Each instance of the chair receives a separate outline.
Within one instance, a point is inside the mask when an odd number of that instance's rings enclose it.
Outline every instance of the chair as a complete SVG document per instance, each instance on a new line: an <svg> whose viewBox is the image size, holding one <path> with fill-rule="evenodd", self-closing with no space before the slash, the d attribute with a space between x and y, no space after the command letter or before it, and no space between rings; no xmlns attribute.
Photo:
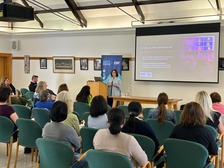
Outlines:
<svg viewBox="0 0 224 168"><path fill-rule="evenodd" d="M95 135L98 130L98 129L91 128L87 127L82 127L80 130L80 135L82 139L81 143L82 145L82 153L83 153L89 150L90 149L94 149L93 143L93 139Z"/></svg>
<svg viewBox="0 0 224 168"><path fill-rule="evenodd" d="M72 113L77 116L78 120L79 120L79 124L81 124L80 116L78 112L74 111Z"/></svg>
<svg viewBox="0 0 224 168"><path fill-rule="evenodd" d="M32 111L35 121L40 124L40 125L42 129L45 125L47 123L51 121L50 118L49 113L51 112L47 109L43 108L33 108Z"/></svg>
<svg viewBox="0 0 224 168"><path fill-rule="evenodd" d="M13 134L15 133L14 130L14 125L12 121L8 118L6 117L0 116L0 142L5 143L7 144L7 156L8 154L7 168L11 167L10 166L11 157L12 153L12 148L13 142L16 142L13 139ZM9 154L8 152L8 143L9 145Z"/></svg>
<svg viewBox="0 0 224 168"><path fill-rule="evenodd" d="M180 118L182 111L183 110L174 110L174 111L176 115L176 125L177 125L181 123Z"/></svg>
<svg viewBox="0 0 224 168"><path fill-rule="evenodd" d="M128 106L122 105L118 105L120 106L116 107L122 109L125 113L126 117L129 117Z"/></svg>
<svg viewBox="0 0 224 168"><path fill-rule="evenodd" d="M175 139L170 138L164 141L164 147L166 154L166 168L203 168L205 167L214 168L214 165L210 163L208 165L207 160L209 157L209 155L207 149L202 145L198 143L190 141Z"/></svg>
<svg viewBox="0 0 224 168"><path fill-rule="evenodd" d="M133 166L131 160L126 156L118 153L102 151L103 150L91 150L87 152L86 156L87 162L88 160L89 166L91 168L127 168L133 168ZM149 162L148 161L146 166L144 167L151 168L151 166Z"/></svg>
<svg viewBox="0 0 224 168"><path fill-rule="evenodd" d="M85 112L83 115L85 123L85 125L83 126L88 127L88 118L90 114L89 112Z"/></svg>
<svg viewBox="0 0 224 168"><path fill-rule="evenodd" d="M29 108L30 107L34 107L34 103L33 98L34 92L28 91L27 93L26 91L25 97L28 103Z"/></svg>
<svg viewBox="0 0 224 168"><path fill-rule="evenodd" d="M40 163L40 167L43 168L70 168L71 164L72 166L72 161L74 154L71 148L71 147L66 144L55 140L49 139L38 138L36 141L36 144L39 150Z"/></svg>
<svg viewBox="0 0 224 168"><path fill-rule="evenodd" d="M86 103L78 102L74 102L73 107L74 111L75 111L79 114L80 118L79 118L82 122L84 120L83 115L85 112L89 112L90 106Z"/></svg>
<svg viewBox="0 0 224 168"><path fill-rule="evenodd" d="M172 122L164 120L162 124L159 124L157 120L158 119L147 119L146 122L148 122L151 126L153 129L156 136L158 140L160 145L162 145L165 140L165 139L169 138L169 137L173 130L175 126Z"/></svg>
<svg viewBox="0 0 224 168"><path fill-rule="evenodd" d="M20 92L23 98L24 96L25 98L25 95L29 90L25 88L21 88L20 91Z"/></svg>
<svg viewBox="0 0 224 168"><path fill-rule="evenodd" d="M18 156L19 145L30 148L32 148L32 162L33 160L33 149L35 149L37 148L36 143L35 143L38 138L42 137L42 129L38 123L34 121L29 119L25 119L21 118L16 121L16 124L19 130L17 141L16 151L16 155L15 159L14 168L16 168Z"/></svg>
<svg viewBox="0 0 224 168"><path fill-rule="evenodd" d="M12 105L12 106L17 114L19 118L23 118L30 119L31 117L31 113L32 115L31 109L30 109L27 107L23 105Z"/></svg>
<svg viewBox="0 0 224 168"><path fill-rule="evenodd" d="M142 112L143 116L143 120L147 120L149 118L150 110L154 108L144 108Z"/></svg>

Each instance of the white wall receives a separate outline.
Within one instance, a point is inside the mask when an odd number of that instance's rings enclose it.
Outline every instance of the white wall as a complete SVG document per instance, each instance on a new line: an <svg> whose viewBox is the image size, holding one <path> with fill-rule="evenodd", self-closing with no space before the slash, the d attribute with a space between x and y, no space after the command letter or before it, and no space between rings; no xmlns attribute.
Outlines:
<svg viewBox="0 0 224 168"><path fill-rule="evenodd" d="M13 55L16 56L30 55L32 57L71 56L78 57L99 57L103 54L121 54L125 57L134 57L135 53L135 45L134 47L135 34L134 29L127 29L96 30L89 31L63 32L59 32L51 34L41 34L13 35L11 39L20 41L20 51L13 51ZM196 93L201 90L205 90L209 93L215 91L219 92L224 100L224 71L220 71L219 84L184 83L152 82L144 82L134 81L134 61L130 61L130 71L123 71L122 87L124 93L129 89L131 95L141 96L156 97L161 92L166 92L170 98L181 98L184 100L179 104L182 104L194 100ZM79 61L75 61L75 74L65 74L53 73L52 61L48 59L47 69L40 69L39 64L39 60L31 60L30 66L31 68L30 74L24 74L23 60L13 60L13 84L18 88L27 87L30 81L31 76L35 74L39 76L39 80L46 80L50 89L51 87L56 93L58 85L62 83L67 83L71 92L73 100L82 86L85 85L87 80L91 79L95 76L100 76L100 71L93 71L93 61L89 61L89 71L80 71ZM221 44L221 57L224 57L223 44L222 39ZM223 37L224 33L222 33L221 40Z"/></svg>

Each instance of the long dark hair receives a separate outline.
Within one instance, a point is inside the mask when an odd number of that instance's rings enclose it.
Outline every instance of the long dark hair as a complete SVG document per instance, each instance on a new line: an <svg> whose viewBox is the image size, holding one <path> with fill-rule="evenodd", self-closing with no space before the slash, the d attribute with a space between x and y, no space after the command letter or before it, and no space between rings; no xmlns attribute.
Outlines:
<svg viewBox="0 0 224 168"><path fill-rule="evenodd" d="M108 113L108 121L110 125L109 128L110 133L114 135L116 135L121 132L121 125L124 124L125 118L125 114L123 110L118 108L112 108Z"/></svg>
<svg viewBox="0 0 224 168"><path fill-rule="evenodd" d="M164 93L160 93L158 96L157 101L159 109L158 112L158 121L160 124L163 123L165 117L166 111L166 105L168 101L168 96L167 94L163 92Z"/></svg>
<svg viewBox="0 0 224 168"><path fill-rule="evenodd" d="M83 86L82 88L76 97L76 101L79 102L88 103L88 99L90 94L90 87L87 85Z"/></svg>
<svg viewBox="0 0 224 168"><path fill-rule="evenodd" d="M142 107L140 103L138 102L133 102L135 101L131 102L130 102L128 106L129 118L126 122L125 125L133 132L135 132L136 128L135 117L137 117L140 113L142 111Z"/></svg>

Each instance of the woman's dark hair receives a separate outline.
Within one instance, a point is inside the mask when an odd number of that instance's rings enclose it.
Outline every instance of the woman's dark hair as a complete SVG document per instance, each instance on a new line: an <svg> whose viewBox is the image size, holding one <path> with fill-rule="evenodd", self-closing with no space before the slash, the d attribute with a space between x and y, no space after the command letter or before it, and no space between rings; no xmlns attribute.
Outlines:
<svg viewBox="0 0 224 168"><path fill-rule="evenodd" d="M90 87L87 85L83 86L82 88L76 97L76 101L79 102L88 103L88 98L90 94Z"/></svg>
<svg viewBox="0 0 224 168"><path fill-rule="evenodd" d="M106 113L107 111L107 103L104 97L100 95L96 96L92 99L92 100L90 108L90 115L93 117L99 117L97 116L102 115Z"/></svg>
<svg viewBox="0 0 224 168"><path fill-rule="evenodd" d="M58 91L57 94L61 92L62 91L69 91L68 88L67 84L64 83L62 84L58 87Z"/></svg>
<svg viewBox="0 0 224 168"><path fill-rule="evenodd" d="M6 102L9 98L11 90L7 87L0 87L0 102Z"/></svg>
<svg viewBox="0 0 224 168"><path fill-rule="evenodd" d="M165 93L163 92L159 94L157 99L158 107L159 105L158 116L158 121L160 124L163 123L165 117L166 111L166 105L168 101L168 95Z"/></svg>
<svg viewBox="0 0 224 168"><path fill-rule="evenodd" d="M181 125L184 126L204 126L206 123L206 117L204 112L202 108L199 103L193 102L189 102L191 103L187 103L184 108L181 115Z"/></svg>
<svg viewBox="0 0 224 168"><path fill-rule="evenodd" d="M110 125L109 128L110 133L114 135L116 135L121 132L121 125L124 124L125 118L125 114L123 110L118 108L112 108L108 113L108 121Z"/></svg>
<svg viewBox="0 0 224 168"><path fill-rule="evenodd" d="M133 132L136 130L135 117L137 117L140 113L142 111L142 107L140 103L138 102L133 102L135 101L131 102L130 102L128 106L129 118L126 122L125 125L128 126L129 129Z"/></svg>
<svg viewBox="0 0 224 168"><path fill-rule="evenodd" d="M221 96L218 94L220 93L214 92L210 94L211 100L212 98L212 103L217 103L221 102Z"/></svg>
<svg viewBox="0 0 224 168"><path fill-rule="evenodd" d="M49 97L49 93L48 90L43 90L41 91L40 91L39 95L39 99L42 103L43 102L47 101Z"/></svg>
<svg viewBox="0 0 224 168"><path fill-rule="evenodd" d="M115 71L116 75L117 78L118 76L118 71L115 69L113 69L110 74L111 74L112 77L112 72Z"/></svg>
<svg viewBox="0 0 224 168"><path fill-rule="evenodd" d="M67 117L67 107L66 103L65 103L61 101L56 101L53 105L51 110L50 111L50 117L53 122L60 122L64 121Z"/></svg>

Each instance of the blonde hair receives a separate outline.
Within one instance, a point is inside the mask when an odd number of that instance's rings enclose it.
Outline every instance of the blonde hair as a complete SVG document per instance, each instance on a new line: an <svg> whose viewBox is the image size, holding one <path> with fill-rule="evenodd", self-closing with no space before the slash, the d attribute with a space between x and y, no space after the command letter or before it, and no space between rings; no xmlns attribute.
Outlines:
<svg viewBox="0 0 224 168"><path fill-rule="evenodd" d="M6 87L5 82L8 78L9 77L3 76L1 79L1 85L2 87Z"/></svg>
<svg viewBox="0 0 224 168"><path fill-rule="evenodd" d="M67 104L68 109L68 113L71 113L73 110L72 101L70 97L70 95L68 91L62 91L57 95L56 100L57 101L61 101Z"/></svg>
<svg viewBox="0 0 224 168"><path fill-rule="evenodd" d="M35 90L35 92L40 93L40 91L44 90L44 85L48 86L46 85L48 84L44 81L39 81Z"/></svg>
<svg viewBox="0 0 224 168"><path fill-rule="evenodd" d="M212 102L211 97L206 93L208 92L202 91L201 91L197 93L195 101L200 104L206 116L212 120L213 122L213 116L212 118L211 112L215 110L212 108Z"/></svg>

